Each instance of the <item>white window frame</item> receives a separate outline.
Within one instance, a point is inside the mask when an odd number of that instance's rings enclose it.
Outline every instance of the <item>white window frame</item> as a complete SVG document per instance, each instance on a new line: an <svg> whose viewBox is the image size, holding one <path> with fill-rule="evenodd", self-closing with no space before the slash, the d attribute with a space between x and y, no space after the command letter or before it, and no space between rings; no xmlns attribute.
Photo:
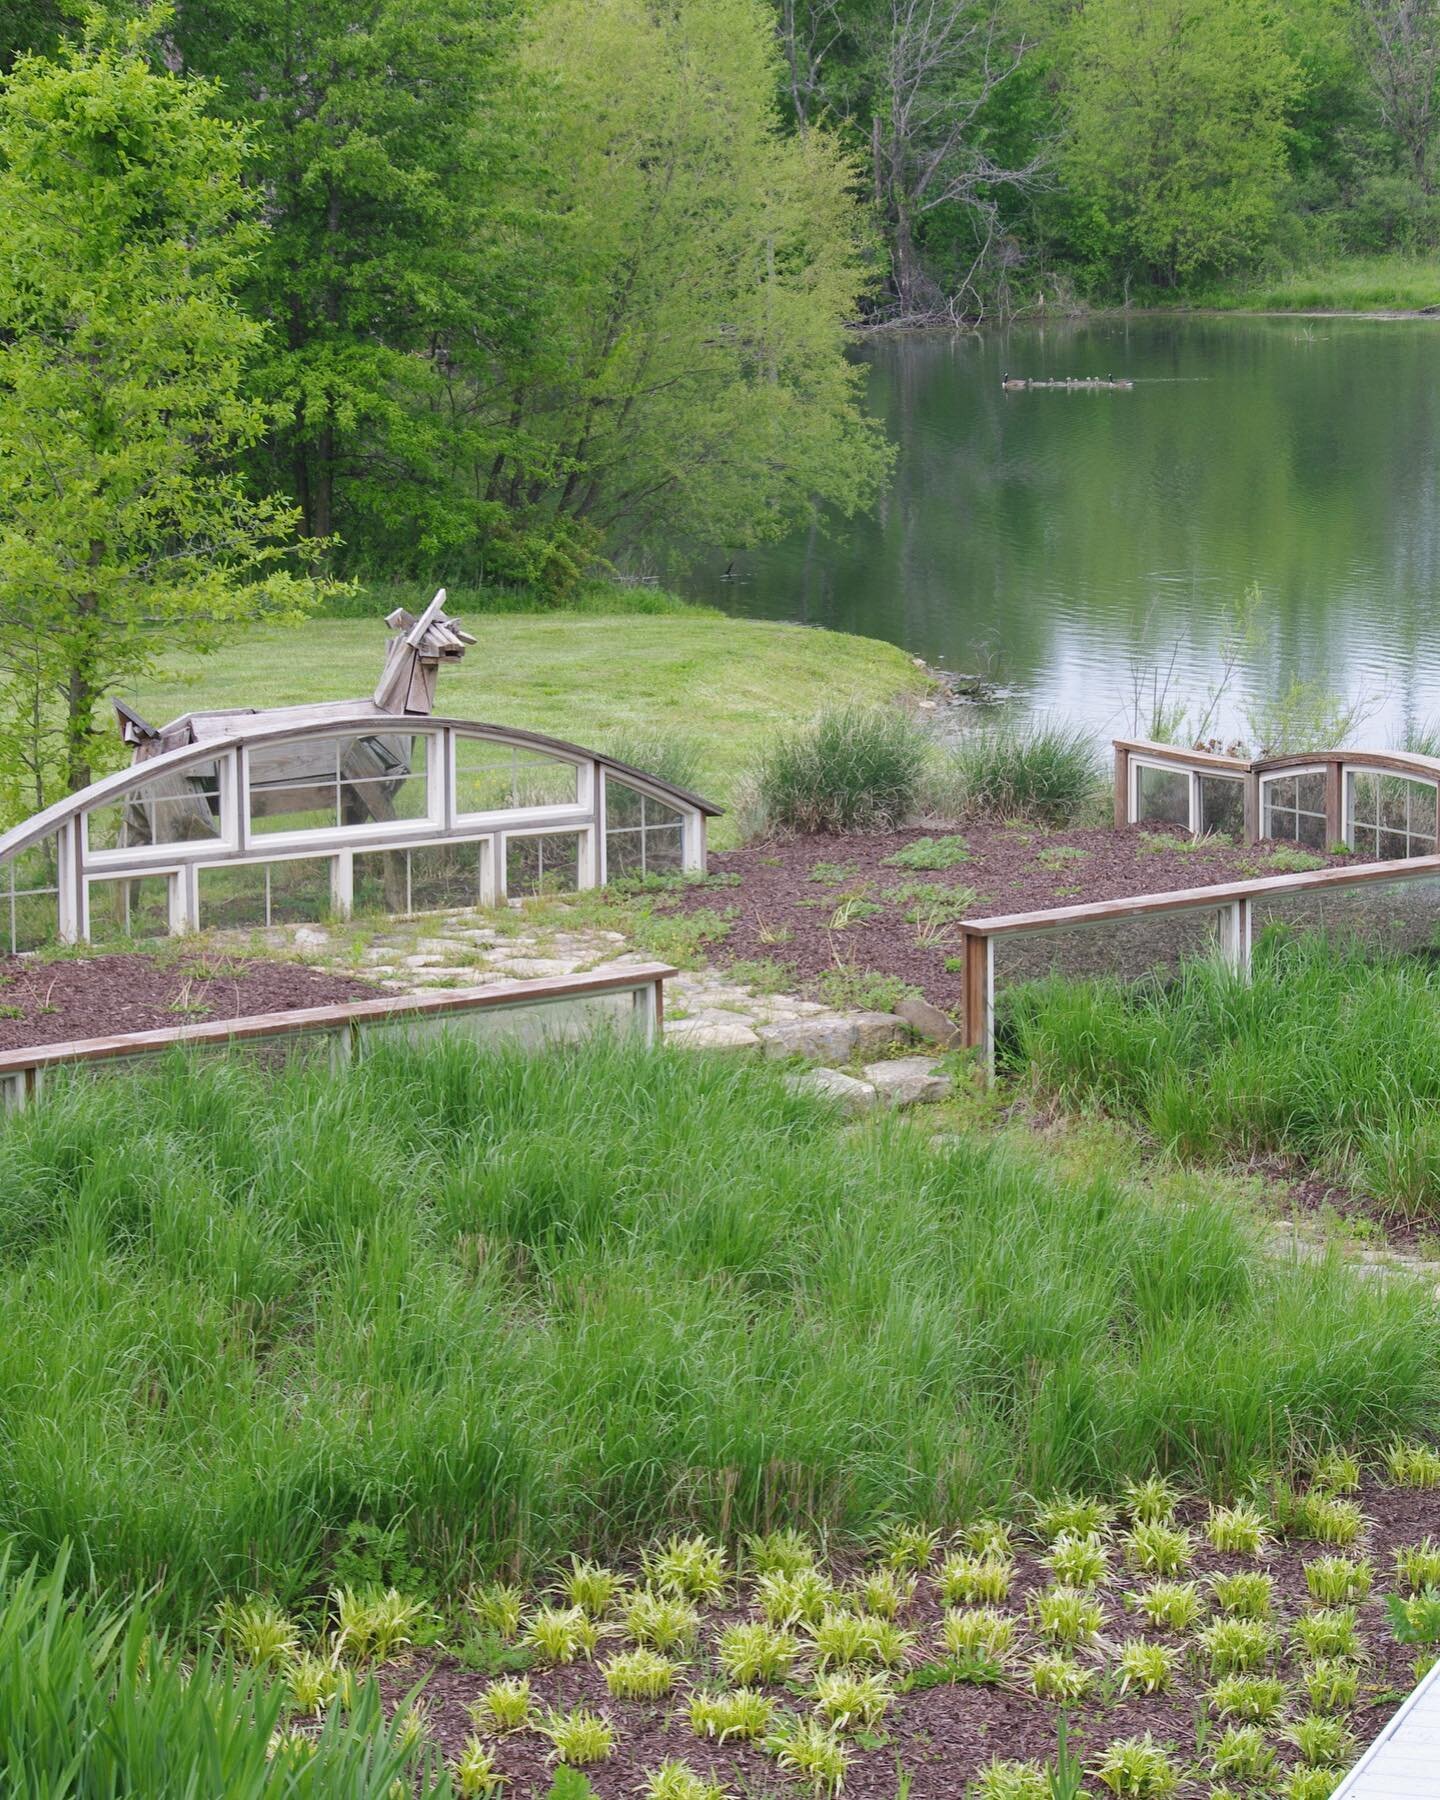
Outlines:
<svg viewBox="0 0 1440 1800"><path fill-rule="evenodd" d="M318 853L381 839L408 840L444 830L442 731L400 718L394 731L381 726L353 725L322 733L300 732L243 746L240 816L242 839L239 847L248 854L243 860L279 860L271 856L256 854L265 846L286 850L307 847ZM251 756L290 742L320 743L367 736L380 737L406 735L423 739L426 745L426 813L413 818L356 825L340 825L271 832L253 830L251 814Z"/></svg>
<svg viewBox="0 0 1440 1800"><path fill-rule="evenodd" d="M343 872L343 897L336 909L348 917L353 911L353 859L356 854L383 854L390 850L407 853L427 849L477 847L480 864L478 906L487 907L496 904L497 841L495 832L460 832L390 845L357 846L346 852L338 853L346 866ZM425 917L441 908L418 912L411 909L398 917ZM407 906L411 899L409 878L407 869Z"/></svg>
<svg viewBox="0 0 1440 1800"><path fill-rule="evenodd" d="M558 823L530 824L495 833L494 878L497 902L511 899L508 887L508 848L510 840L546 836L579 836L579 841L576 893L598 885L597 873L596 828L593 822L563 821Z"/></svg>
<svg viewBox="0 0 1440 1800"><path fill-rule="evenodd" d="M1342 839L1353 852L1355 845L1355 827L1351 777L1358 775L1369 775L1378 782L1387 775L1429 789L1435 797L1437 814L1436 849L1440 851L1440 782L1416 772L1394 767L1342 763L1341 772L1342 790ZM1407 799L1407 823L1403 833L1408 843L1413 834L1409 829L1409 804ZM1408 848L1404 860L1410 860L1413 855L1432 854L1436 852L1410 852Z"/></svg>
<svg viewBox="0 0 1440 1800"><path fill-rule="evenodd" d="M89 832L91 812L125 804L132 794L148 785L146 778L137 779L80 814L84 872L116 871L152 863L167 868L181 861L229 857L241 847L239 810L236 806L239 756L238 748L221 745L208 756L196 757L192 767L201 767L212 761L218 766L219 830L215 837L104 849L91 847Z"/></svg>
<svg viewBox="0 0 1440 1800"><path fill-rule="evenodd" d="M599 861L598 881L603 887L609 879L608 858L608 784L613 780L678 813L682 832L682 872L693 873L703 868L705 843L704 832L704 816L695 808L684 805L671 793L664 792L654 784L621 771L604 768L597 798L597 837ZM638 831L644 828L617 828Z"/></svg>
<svg viewBox="0 0 1440 1800"><path fill-rule="evenodd" d="M1328 776L1328 765L1323 762L1311 765L1300 765L1260 773L1257 778L1256 813L1255 827L1257 840L1264 841L1268 839L1265 790L1267 785L1276 782L1299 778L1310 775ZM1322 816L1328 820L1328 806L1321 815L1316 815L1305 809L1306 816ZM1297 787L1297 805L1295 810L1299 811Z"/></svg>
<svg viewBox="0 0 1440 1800"><path fill-rule="evenodd" d="M1167 774L1177 774L1187 778L1187 821L1184 828L1194 835L1198 813L1198 795L1197 772L1193 765L1175 761L1132 754L1130 761L1130 821L1135 824L1145 823L1139 817L1140 789L1140 771L1146 768L1157 770Z"/></svg>
<svg viewBox="0 0 1440 1800"><path fill-rule="evenodd" d="M452 831L504 831L517 820L543 822L556 821L592 823L599 803L594 759L571 757L538 745L529 745L501 735L452 729L449 734L451 748L447 772L446 817ZM481 811L461 810L458 797L459 746L462 741L491 744L497 748L569 766L577 771L575 800L547 805L497 808Z"/></svg>

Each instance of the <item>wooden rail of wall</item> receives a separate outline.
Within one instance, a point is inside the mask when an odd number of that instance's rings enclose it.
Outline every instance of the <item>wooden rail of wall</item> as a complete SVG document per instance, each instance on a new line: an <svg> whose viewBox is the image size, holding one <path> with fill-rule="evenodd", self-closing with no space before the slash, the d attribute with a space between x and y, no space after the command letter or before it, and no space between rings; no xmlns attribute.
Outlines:
<svg viewBox="0 0 1440 1800"><path fill-rule="evenodd" d="M328 1041L337 1060L346 1060L361 1046L367 1034L405 1025L452 1026L461 1033L476 1013L525 1013L605 995L631 995L632 1007L629 1022L645 1042L656 1042L663 1027L663 983L677 972L669 964L645 963L607 974L586 974L419 994L389 996L97 1038L31 1046L0 1052L0 1109L21 1105L39 1093L47 1070L121 1063L127 1058L153 1057L175 1047L201 1048L309 1037Z"/></svg>
<svg viewBox="0 0 1440 1800"><path fill-rule="evenodd" d="M1249 969L1252 948L1251 909L1254 901L1272 895L1319 892L1440 876L1440 854L1386 862L1351 865L1075 905L961 922L964 981L962 1016L963 1043L979 1051L984 1070L994 1074L994 945L998 939L1177 912L1212 911L1220 915L1220 952L1239 973Z"/></svg>

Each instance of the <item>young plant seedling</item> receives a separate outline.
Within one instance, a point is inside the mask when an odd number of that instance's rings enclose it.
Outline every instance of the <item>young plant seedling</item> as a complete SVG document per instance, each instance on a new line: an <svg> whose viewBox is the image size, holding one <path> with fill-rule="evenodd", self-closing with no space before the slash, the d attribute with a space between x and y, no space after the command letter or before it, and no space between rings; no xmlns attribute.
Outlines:
<svg viewBox="0 0 1440 1800"><path fill-rule="evenodd" d="M851 1758L849 1750L838 1736L818 1719L809 1718L802 1721L794 1721L772 1734L766 1742L766 1747L781 1769L797 1775L817 1793L835 1795L842 1789Z"/></svg>
<svg viewBox="0 0 1440 1800"><path fill-rule="evenodd" d="M1182 1773L1165 1750L1148 1731L1143 1736L1117 1740L1109 1745L1094 1765L1094 1772L1098 1780L1115 1794L1131 1800L1165 1800L1179 1785Z"/></svg>
<svg viewBox="0 0 1440 1800"><path fill-rule="evenodd" d="M672 1692L681 1665L652 1650L639 1648L615 1655L600 1667L608 1691L614 1698L629 1700L651 1700L660 1698Z"/></svg>
<svg viewBox="0 0 1440 1800"><path fill-rule="evenodd" d="M1127 1602L1142 1614L1153 1628L1180 1632L1189 1630L1202 1616L1204 1610L1197 1582L1156 1581L1141 1590L1126 1595Z"/></svg>
<svg viewBox="0 0 1440 1800"><path fill-rule="evenodd" d="M788 1630L765 1623L744 1621L728 1626L718 1636L715 1653L718 1664L730 1680L740 1684L781 1682L789 1676L799 1651L798 1641Z"/></svg>
<svg viewBox="0 0 1440 1800"><path fill-rule="evenodd" d="M1265 1517L1254 1507L1241 1503L1231 1507L1212 1508L1205 1526L1205 1533L1213 1547L1224 1552L1246 1555L1258 1555L1269 1539Z"/></svg>
<svg viewBox="0 0 1440 1800"><path fill-rule="evenodd" d="M1273 1614L1273 1577L1267 1572L1259 1570L1243 1570L1230 1573L1215 1574L1209 1577L1209 1583L1217 1605L1222 1613L1228 1616L1267 1621Z"/></svg>
<svg viewBox="0 0 1440 1800"><path fill-rule="evenodd" d="M754 1689L741 1688L719 1694L700 1692L692 1694L689 1709L689 1722L695 1735L722 1743L732 1738L741 1741L755 1741L764 1737L772 1728L776 1707L772 1699Z"/></svg>

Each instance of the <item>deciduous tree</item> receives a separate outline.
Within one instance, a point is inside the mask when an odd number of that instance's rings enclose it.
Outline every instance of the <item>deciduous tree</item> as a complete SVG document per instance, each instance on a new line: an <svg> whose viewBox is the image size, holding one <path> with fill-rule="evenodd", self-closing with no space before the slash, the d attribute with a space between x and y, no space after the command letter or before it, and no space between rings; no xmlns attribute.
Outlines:
<svg viewBox="0 0 1440 1800"><path fill-rule="evenodd" d="M206 86L154 71L135 36L113 44L92 40L53 61L23 57L0 86L0 677L6 684L4 771L12 786L21 770L32 798L88 783L97 766L98 703L164 649L203 650L227 623L298 610L310 590L284 566L298 518L286 502L248 492L237 463L267 424L267 411L244 393L244 373L263 336L234 293L263 238L254 196L241 185L244 143L239 130L209 115Z"/></svg>

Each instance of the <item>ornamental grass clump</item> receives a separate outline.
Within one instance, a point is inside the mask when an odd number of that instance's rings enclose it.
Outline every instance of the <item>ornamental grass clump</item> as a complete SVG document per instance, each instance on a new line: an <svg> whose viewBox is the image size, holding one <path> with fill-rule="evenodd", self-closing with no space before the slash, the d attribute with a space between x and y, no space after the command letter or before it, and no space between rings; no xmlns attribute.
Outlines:
<svg viewBox="0 0 1440 1800"><path fill-rule="evenodd" d="M864 1574L856 1579L849 1590L850 1598L859 1610L880 1617L893 1619L913 1603L917 1582L915 1574L903 1575L888 1566Z"/></svg>
<svg viewBox="0 0 1440 1800"><path fill-rule="evenodd" d="M679 1759L668 1759L647 1775L642 1792L643 1800L728 1800L727 1791L722 1784L704 1778Z"/></svg>
<svg viewBox="0 0 1440 1800"><path fill-rule="evenodd" d="M1361 1473L1358 1459L1348 1451L1332 1450L1317 1456L1312 1467L1312 1484L1323 1491L1334 1494L1342 1494L1357 1491L1360 1485Z"/></svg>
<svg viewBox="0 0 1440 1800"><path fill-rule="evenodd" d="M1167 1477L1152 1475L1140 1481L1127 1481L1124 1488L1125 1505L1133 1520L1151 1524L1168 1523L1172 1518L1180 1497L1179 1491Z"/></svg>
<svg viewBox="0 0 1440 1800"><path fill-rule="evenodd" d="M777 1574L793 1576L816 1567L815 1548L805 1535L791 1528L783 1528L761 1535L751 1535L745 1539L746 1558L755 1575L760 1576Z"/></svg>
<svg viewBox="0 0 1440 1800"><path fill-rule="evenodd" d="M550 1760L581 1768L608 1760L615 1751L615 1734L613 1725L603 1716L582 1706L567 1711L551 1710L534 1728L551 1743Z"/></svg>
<svg viewBox="0 0 1440 1800"><path fill-rule="evenodd" d="M724 1597L729 1566L724 1551L701 1535L686 1538L672 1537L662 1546L646 1554L643 1563L650 1585L661 1592L693 1601L716 1602Z"/></svg>
<svg viewBox="0 0 1440 1800"><path fill-rule="evenodd" d="M1216 1604L1223 1615L1255 1620L1268 1620L1273 1614L1274 1579L1268 1572L1259 1569L1212 1574L1208 1579Z"/></svg>
<svg viewBox="0 0 1440 1800"><path fill-rule="evenodd" d="M359 1594L346 1587L332 1591L331 1598L336 1620L334 1642L337 1656L348 1656L361 1663L384 1663L412 1642L414 1632L427 1610L422 1602L404 1597L394 1589L368 1590Z"/></svg>
<svg viewBox="0 0 1440 1800"><path fill-rule="evenodd" d="M1398 1546L1393 1553L1397 1582L1404 1588L1413 1592L1430 1587L1440 1587L1440 1545L1428 1535L1417 1543Z"/></svg>
<svg viewBox="0 0 1440 1800"><path fill-rule="evenodd" d="M1123 1643L1116 1665L1119 1689L1123 1694L1133 1689L1146 1694L1165 1693L1172 1685L1180 1666L1179 1648L1150 1640L1132 1639Z"/></svg>
<svg viewBox="0 0 1440 1800"><path fill-rule="evenodd" d="M524 1618L525 1596L522 1589L512 1584L494 1583L471 1590L467 1602L471 1613L483 1628L494 1632L504 1643L512 1642L518 1634Z"/></svg>
<svg viewBox="0 0 1440 1800"><path fill-rule="evenodd" d="M479 1797L499 1794L506 1779L497 1764L493 1753L479 1739L472 1736L467 1739L451 1770L455 1792L465 1800L475 1800Z"/></svg>
<svg viewBox="0 0 1440 1800"><path fill-rule="evenodd" d="M1295 1619L1293 1630L1295 1644L1310 1658L1330 1658L1359 1659L1363 1653L1358 1627L1356 1608L1352 1605L1317 1609Z"/></svg>
<svg viewBox="0 0 1440 1800"><path fill-rule="evenodd" d="M552 1667L571 1664L582 1654L589 1659L598 1643L599 1627L579 1606L557 1607L547 1605L538 1608L526 1623L522 1640L542 1663Z"/></svg>
<svg viewBox="0 0 1440 1800"><path fill-rule="evenodd" d="M1243 1617L1225 1617L1214 1621L1198 1633L1198 1641L1208 1657L1212 1674L1217 1676L1234 1673L1249 1673L1261 1670L1279 1648L1279 1639L1272 1625L1263 1620Z"/></svg>
<svg viewBox="0 0 1440 1800"><path fill-rule="evenodd" d="M777 1704L769 1697L754 1689L740 1688L722 1693L697 1692L692 1694L689 1706L689 1723L695 1735L722 1743L732 1739L739 1741L758 1741L772 1729Z"/></svg>
<svg viewBox="0 0 1440 1800"><path fill-rule="evenodd" d="M777 736L761 753L755 769L755 789L768 827L804 833L840 833L888 829L901 825L916 808L929 751L927 734L898 709L851 706L830 709L804 727Z"/></svg>
<svg viewBox="0 0 1440 1800"><path fill-rule="evenodd" d="M1203 1616L1204 1608L1198 1585L1194 1580L1183 1582L1160 1580L1151 1583L1141 1590L1127 1594L1127 1602L1143 1615L1151 1627L1178 1632L1188 1631Z"/></svg>
<svg viewBox="0 0 1440 1800"><path fill-rule="evenodd" d="M595 1562L572 1557L569 1570L562 1576L559 1586L560 1591L572 1607L577 1607L592 1619L599 1620L606 1616L622 1590L623 1582L617 1573Z"/></svg>
<svg viewBox="0 0 1440 1800"><path fill-rule="evenodd" d="M850 1762L850 1752L837 1734L817 1718L789 1721L766 1740L766 1748L782 1770L795 1775L818 1793L834 1795L841 1791Z"/></svg>
<svg viewBox="0 0 1440 1800"><path fill-rule="evenodd" d="M762 1622L740 1622L727 1627L720 1633L715 1646L716 1661L729 1679L742 1685L783 1681L790 1675L799 1652L799 1641L787 1630Z"/></svg>
<svg viewBox="0 0 1440 1800"><path fill-rule="evenodd" d="M1064 1531L1055 1539L1050 1552L1040 1560L1057 1583L1078 1588L1092 1588L1102 1584L1109 1571L1109 1556L1102 1538L1097 1533L1081 1537Z"/></svg>
<svg viewBox="0 0 1440 1800"><path fill-rule="evenodd" d="M1210 1708L1222 1717L1232 1717L1261 1724L1271 1722L1285 1706L1286 1690L1283 1682L1274 1676L1232 1675L1217 1680L1208 1691L1206 1697Z"/></svg>
<svg viewBox="0 0 1440 1800"><path fill-rule="evenodd" d="M1218 1777L1256 1783L1272 1783L1279 1769L1276 1753L1258 1724L1225 1727L1214 1740L1210 1753L1212 1770Z"/></svg>
<svg viewBox="0 0 1440 1800"><path fill-rule="evenodd" d="M940 1635L943 1648L952 1657L984 1656L1000 1662L1014 1647L1017 1623L1013 1617L995 1608L949 1609L941 1620Z"/></svg>
<svg viewBox="0 0 1440 1800"><path fill-rule="evenodd" d="M637 1645L663 1652L682 1650L693 1644L700 1630L700 1619L697 1609L688 1601L642 1589L630 1594L623 1606L623 1630Z"/></svg>
<svg viewBox="0 0 1440 1800"><path fill-rule="evenodd" d="M962 818L1032 821L1052 825L1074 824L1098 785L1098 753L1094 738L1086 730L1053 720L1037 719L1023 723L1013 722L966 731L950 748L938 779L944 803Z"/></svg>
<svg viewBox="0 0 1440 1800"><path fill-rule="evenodd" d="M836 1731L872 1731L880 1725L894 1695L884 1676L875 1672L859 1673L852 1670L837 1670L817 1675L812 1695L819 1715Z"/></svg>
<svg viewBox="0 0 1440 1800"><path fill-rule="evenodd" d="M467 1709L473 1724L486 1732L504 1734L524 1729L531 1721L533 1699L530 1681L524 1675L500 1678L488 1683L480 1695Z"/></svg>
<svg viewBox="0 0 1440 1800"><path fill-rule="evenodd" d="M969 1790L970 1800L1052 1800L1053 1791L1049 1771L1039 1762L994 1758L978 1771Z"/></svg>
<svg viewBox="0 0 1440 1800"><path fill-rule="evenodd" d="M1373 1586L1373 1565L1367 1560L1358 1560L1335 1556L1327 1556L1306 1561L1303 1568L1308 1593L1313 1600L1330 1605L1353 1601L1362 1601L1369 1597Z"/></svg>
<svg viewBox="0 0 1440 1800"><path fill-rule="evenodd" d="M1333 1714L1310 1713L1304 1716L1288 1727L1283 1735L1294 1745L1304 1762L1312 1766L1327 1767L1342 1764L1348 1757L1354 1745L1353 1735L1343 1719Z"/></svg>
<svg viewBox="0 0 1440 1800"><path fill-rule="evenodd" d="M295 1624L283 1610L268 1600L254 1599L241 1602L226 1599L217 1610L217 1627L221 1642L241 1660L255 1668L279 1668L289 1662L299 1648L299 1633Z"/></svg>
<svg viewBox="0 0 1440 1800"><path fill-rule="evenodd" d="M1365 1519L1358 1506L1352 1501L1327 1495L1312 1489L1299 1498L1294 1510L1290 1534L1345 1548L1357 1541L1363 1529Z"/></svg>
<svg viewBox="0 0 1440 1800"><path fill-rule="evenodd" d="M1297 1767L1287 1774L1279 1791L1280 1800L1330 1800L1345 1772L1340 1768L1327 1769L1321 1768Z"/></svg>
<svg viewBox="0 0 1440 1800"><path fill-rule="evenodd" d="M351 1691L349 1674L329 1660L307 1651L295 1657L284 1670L289 1704L295 1711L319 1718L332 1701Z"/></svg>
<svg viewBox="0 0 1440 1800"><path fill-rule="evenodd" d="M1269 1536L1265 1517L1254 1507L1243 1502L1230 1507L1212 1507L1204 1527L1205 1533L1213 1547L1224 1552L1246 1555L1257 1555L1264 1549Z"/></svg>
<svg viewBox="0 0 1440 1800"><path fill-rule="evenodd" d="M1057 1495L1037 1508L1035 1519L1036 1530L1047 1543L1052 1543L1063 1535L1086 1537L1103 1533L1113 1520L1113 1509L1099 1498L1083 1495Z"/></svg>
<svg viewBox="0 0 1440 1800"><path fill-rule="evenodd" d="M1429 1444L1396 1440L1386 1450L1386 1464L1391 1480L1398 1485L1419 1488L1433 1488L1440 1484L1440 1453Z"/></svg>
<svg viewBox="0 0 1440 1800"><path fill-rule="evenodd" d="M1112 1742L1093 1765L1095 1777L1115 1794L1133 1800L1165 1800L1179 1785L1182 1772L1148 1730L1142 1735Z"/></svg>
<svg viewBox="0 0 1440 1800"><path fill-rule="evenodd" d="M600 1666L608 1692L615 1698L629 1700L651 1700L661 1698L672 1691L682 1665L649 1649L639 1648L613 1656Z"/></svg>
<svg viewBox="0 0 1440 1800"><path fill-rule="evenodd" d="M963 1540L970 1553L980 1557L1008 1562L1011 1556L1013 1532L1008 1522L997 1519L981 1519L965 1527L962 1533Z"/></svg>
<svg viewBox="0 0 1440 1800"><path fill-rule="evenodd" d="M1096 1683L1095 1671L1064 1652L1044 1652L1033 1657L1028 1666L1029 1685L1038 1698L1064 1702L1076 1701L1084 1697Z"/></svg>
<svg viewBox="0 0 1440 1800"><path fill-rule="evenodd" d="M896 1571L922 1571L931 1564L938 1542L938 1533L926 1528L902 1523L891 1527L881 1540L880 1551L885 1564Z"/></svg>
<svg viewBox="0 0 1440 1800"><path fill-rule="evenodd" d="M1068 1645L1087 1645L1095 1642L1104 1623L1104 1608L1093 1596L1082 1591L1064 1588L1052 1588L1035 1592L1029 1599L1030 1616L1038 1634L1054 1643Z"/></svg>
<svg viewBox="0 0 1440 1800"><path fill-rule="evenodd" d="M1359 1688L1359 1671L1354 1663L1339 1659L1319 1658L1309 1664L1302 1673L1302 1682L1310 1707L1314 1712L1328 1713L1349 1711L1357 1703Z"/></svg>
<svg viewBox="0 0 1440 1800"><path fill-rule="evenodd" d="M766 1621L777 1626L814 1625L836 1602L837 1596L829 1578L816 1568L807 1567L790 1572L777 1572L762 1575L756 1584L755 1599Z"/></svg>
<svg viewBox="0 0 1440 1800"><path fill-rule="evenodd" d="M1176 1576L1188 1566L1193 1549L1190 1533L1183 1528L1157 1521L1136 1521L1122 1539L1123 1554L1127 1563L1138 1571L1163 1577Z"/></svg>
<svg viewBox="0 0 1440 1800"><path fill-rule="evenodd" d="M984 1602L999 1603L1008 1597L1016 1573L1013 1564L988 1553L952 1555L946 1558L938 1573L937 1584L942 1602L947 1605L970 1604Z"/></svg>

